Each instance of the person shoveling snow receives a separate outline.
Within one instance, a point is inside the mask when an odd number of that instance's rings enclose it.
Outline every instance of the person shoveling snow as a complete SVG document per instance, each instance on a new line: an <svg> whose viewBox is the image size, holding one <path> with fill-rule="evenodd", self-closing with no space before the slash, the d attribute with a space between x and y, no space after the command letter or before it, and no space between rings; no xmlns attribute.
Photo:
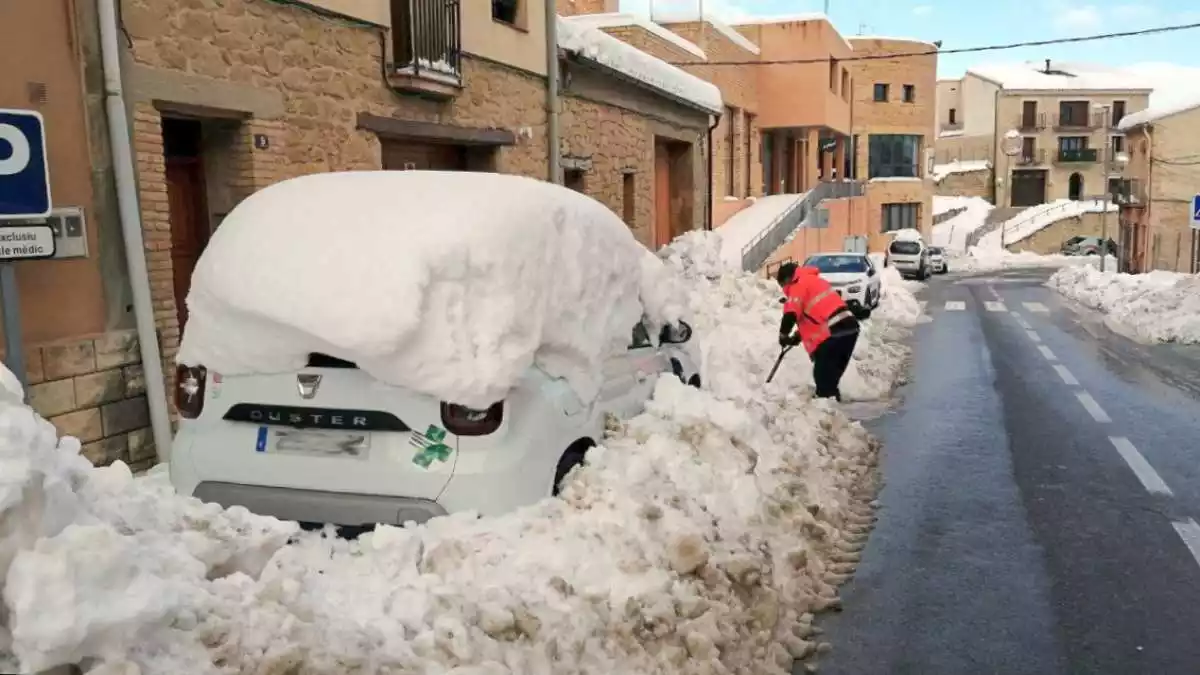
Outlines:
<svg viewBox="0 0 1200 675"><path fill-rule="evenodd" d="M841 400L840 381L852 357L859 333L859 322L846 303L829 282L820 277L819 270L813 267L800 267L791 261L780 266L776 279L786 296L779 332L779 344L785 350L803 344L813 363L813 376L816 386L815 397Z"/></svg>

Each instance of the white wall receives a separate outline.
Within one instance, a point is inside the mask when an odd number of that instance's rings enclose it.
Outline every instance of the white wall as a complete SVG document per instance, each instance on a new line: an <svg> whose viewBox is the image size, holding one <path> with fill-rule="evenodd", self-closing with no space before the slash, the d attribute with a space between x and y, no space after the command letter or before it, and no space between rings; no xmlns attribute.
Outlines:
<svg viewBox="0 0 1200 675"><path fill-rule="evenodd" d="M963 136L994 136L996 129L995 113L996 94L999 89L997 85L968 73L964 76L960 90L960 101L962 109Z"/></svg>

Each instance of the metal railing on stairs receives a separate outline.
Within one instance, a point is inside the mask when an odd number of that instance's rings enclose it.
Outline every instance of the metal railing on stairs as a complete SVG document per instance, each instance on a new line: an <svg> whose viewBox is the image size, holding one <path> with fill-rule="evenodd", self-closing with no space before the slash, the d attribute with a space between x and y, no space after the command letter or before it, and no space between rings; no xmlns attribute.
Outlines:
<svg viewBox="0 0 1200 675"><path fill-rule="evenodd" d="M797 229L815 221L817 208L824 199L831 199L860 196L864 193L862 183L858 181L839 181L835 182L821 182L811 190L798 196L797 201L777 217L761 234L742 248L742 266L745 271L754 272L760 269L774 251L784 244Z"/></svg>

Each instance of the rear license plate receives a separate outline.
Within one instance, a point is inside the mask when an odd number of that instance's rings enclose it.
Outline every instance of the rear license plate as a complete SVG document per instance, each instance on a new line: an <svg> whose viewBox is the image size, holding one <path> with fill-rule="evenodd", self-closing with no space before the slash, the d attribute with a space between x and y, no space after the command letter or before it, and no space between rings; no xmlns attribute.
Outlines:
<svg viewBox="0 0 1200 675"><path fill-rule="evenodd" d="M370 432L360 431L306 430L264 426L259 428L256 446L256 452L317 457L325 457L355 459L367 459L370 447Z"/></svg>

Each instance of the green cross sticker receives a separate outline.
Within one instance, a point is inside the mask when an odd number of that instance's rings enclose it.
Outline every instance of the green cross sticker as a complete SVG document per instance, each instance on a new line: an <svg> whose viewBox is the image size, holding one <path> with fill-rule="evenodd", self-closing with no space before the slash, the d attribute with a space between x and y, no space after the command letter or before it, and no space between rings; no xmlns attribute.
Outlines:
<svg viewBox="0 0 1200 675"><path fill-rule="evenodd" d="M413 457L412 462L424 468L429 468L434 461L446 462L454 451L451 447L443 442L447 435L446 431L434 425L430 425L423 434L414 433L413 443L420 449Z"/></svg>

